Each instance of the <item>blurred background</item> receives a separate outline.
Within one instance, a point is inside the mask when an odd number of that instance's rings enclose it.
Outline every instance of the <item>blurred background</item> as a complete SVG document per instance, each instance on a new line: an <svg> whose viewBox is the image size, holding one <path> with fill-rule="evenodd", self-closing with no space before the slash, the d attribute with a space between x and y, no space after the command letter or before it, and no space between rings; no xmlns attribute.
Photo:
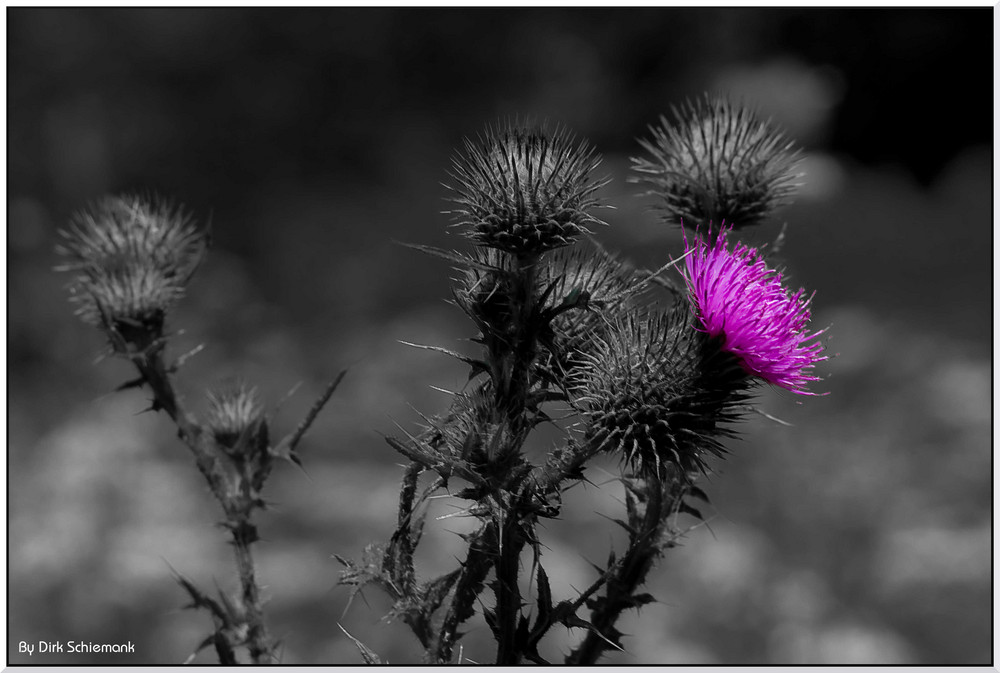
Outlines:
<svg viewBox="0 0 1000 673"><path fill-rule="evenodd" d="M737 664L988 664L991 659L991 241L991 15L988 9L8 9L8 111L9 663L180 663L212 628L206 614L187 611L171 567L206 588L234 586L231 553L215 523L221 515L167 420L145 412L145 392L109 393L132 373L121 361L96 362L103 336L74 318L52 248L71 213L102 194L141 190L175 197L213 228L214 247L172 320L174 355L205 343L178 383L194 410L205 408L204 388L237 373L256 383L271 405L276 433L293 429L328 379L346 366L349 375L304 442L305 472L285 466L268 483L274 510L261 516L258 575L267 587L269 623L289 664L360 663L339 622L390 663L416 662L420 649L404 625L382 621L389 603L373 588L349 605L332 553L357 558L365 544L391 534L401 460L378 436L447 408L448 399L427 387L460 388L466 371L448 358L402 346L398 339L468 350L472 327L450 304L448 263L399 246L394 240L468 249L468 242L447 225L446 169L461 140L503 117L526 114L564 124L603 152L610 210L598 239L644 266L659 266L682 248L678 231L661 224L628 176L637 141L669 106L706 91L727 92L756 106L808 150L805 185L795 203L743 238L764 244L788 224L784 259L793 284L815 290L814 328L829 327L817 398L761 389L759 407L793 426L751 417L706 487L715 505L709 526L692 529L651 575L650 591L661 601L622 621L628 652L607 658L614 663ZM610 484L571 491L563 520L545 527L546 562L557 600L594 579L591 566L622 540L597 513L617 515L619 492ZM447 519L433 524L418 563L426 576L454 568L467 520ZM134 641L135 655L18 655L19 640ZM491 662L493 642L479 617L463 641L466 658ZM556 629L543 654L555 658L582 634ZM274 406L300 381L299 391L277 411Z"/></svg>

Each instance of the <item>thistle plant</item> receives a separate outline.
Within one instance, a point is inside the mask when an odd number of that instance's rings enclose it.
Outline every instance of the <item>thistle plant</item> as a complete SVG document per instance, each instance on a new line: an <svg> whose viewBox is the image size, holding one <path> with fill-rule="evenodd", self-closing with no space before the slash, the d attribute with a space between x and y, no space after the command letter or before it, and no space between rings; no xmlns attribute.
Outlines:
<svg viewBox="0 0 1000 673"><path fill-rule="evenodd" d="M384 440L406 459L393 534L386 541L369 543L356 559L339 556L340 580L353 594L375 586L393 601L389 616L408 625L429 664L454 663L467 623L483 621L496 641L496 664L547 663L541 644L557 624L581 633L564 663L595 663L608 651L625 649L624 635L615 627L622 615L656 600L642 588L657 561L683 535L680 516L703 517L694 504L710 499L698 483L721 458L762 383L810 396L817 363L825 360L819 332L809 330L811 295L789 288L761 250L734 239L735 231L761 222L793 194L799 154L780 132L724 98L690 102L640 142L649 157L633 159L638 180L649 185L668 221L683 226L683 254L662 253L662 267L645 270L608 251L591 236L604 204L599 191L608 182L595 149L562 128L515 122L497 124L464 145L450 167L453 224L471 241L471 248L456 251L411 245L453 265L452 303L472 321L474 352L462 353L434 345L408 344L456 358L468 367L468 382L445 409ZM131 361L140 375L120 388L148 387L153 409L167 412L218 502L236 554L239 592L212 597L178 575L194 606L209 611L215 627L200 647L213 646L221 663L237 663L236 648L246 645L253 663L274 662L276 644L267 629L250 545L258 539L254 515L266 507L262 493L276 460L299 463L298 444L344 375L333 381L297 428L274 443L264 405L252 385L238 380L207 392L208 412L201 421L185 409L173 379L188 356L166 361L167 319L204 255L209 237L184 211L160 201L124 195L106 199L76 215L62 235L71 295L81 319L105 332L113 355ZM561 516L565 491L585 481L594 462L611 462L624 493L623 510L614 520L626 533L625 548L611 551L586 588L570 595L554 595L543 523ZM424 577L415 561L432 498L452 497L472 524L462 537L466 550L453 568L437 577ZM561 436L541 461L528 456L527 442L542 424L557 426ZM382 663L379 655L344 629L367 663Z"/></svg>
<svg viewBox="0 0 1000 673"><path fill-rule="evenodd" d="M132 195L108 196L74 215L67 228L61 231L62 242L57 251L67 260L59 269L73 274L68 288L81 320L100 329L108 339L108 353L132 362L139 375L116 389L147 388L152 396L150 411L164 411L176 425L178 437L191 453L197 467L223 512L221 527L227 531L234 551L239 588L233 595L220 589L214 597L178 573L176 579L191 600L188 607L209 612L214 628L191 654L212 646L221 664L238 664L238 648L245 647L253 663L275 662L278 643L269 634L263 612L264 599L257 577L251 546L259 539L254 514L268 507L262 492L275 463L281 459L299 463L298 444L343 377L343 373L331 383L299 426L278 442L271 442L268 418L254 388L241 381L207 391L209 410L205 418L199 420L186 408L173 380L180 369L201 347L169 362L165 350L171 334L166 326L169 313L183 295L208 246L209 236L184 209L163 200Z"/></svg>
<svg viewBox="0 0 1000 673"><path fill-rule="evenodd" d="M727 243L732 227L757 224L791 194L797 154L783 138L744 109L720 100L689 104L673 126L665 120L651 141L641 141L653 158L634 160L641 179L651 184L670 220L695 226L681 256L652 272L631 266L587 237L602 203L597 192L608 180L595 174L601 160L587 143L575 141L567 131L514 122L489 128L455 157L452 173L456 223L477 247L467 252L412 246L448 261L455 267L454 303L473 321L479 353L465 354L430 345L408 344L454 356L469 366L469 383L440 415L425 417L422 429L385 440L409 461L401 486L396 530L387 542L369 544L360 562L342 558L341 582L356 592L372 584L386 591L394 602L390 614L410 626L423 649L425 663L453 663L464 624L480 614L496 640L496 664L547 663L538 646L556 624L584 632L565 663L595 663L606 651L624 648L616 623L622 614L655 600L641 590L654 563L680 537L679 515L702 516L691 501L709 499L696 482L726 450L723 441L736 433L733 426L750 408L755 388L763 382L805 395L816 363L824 359L818 332L808 332L810 296L789 292L758 249ZM617 522L629 535L624 553L612 552L589 586L572 597L552 595L539 523L561 516L563 492L587 478L587 465L603 454L617 460L626 508ZM430 498L441 492L461 501L461 513L475 521L464 557L452 571L423 580L413 562L421 538ZM524 443L542 423L558 424L564 437L539 464L528 459ZM367 662L381 661L367 646L354 639Z"/></svg>

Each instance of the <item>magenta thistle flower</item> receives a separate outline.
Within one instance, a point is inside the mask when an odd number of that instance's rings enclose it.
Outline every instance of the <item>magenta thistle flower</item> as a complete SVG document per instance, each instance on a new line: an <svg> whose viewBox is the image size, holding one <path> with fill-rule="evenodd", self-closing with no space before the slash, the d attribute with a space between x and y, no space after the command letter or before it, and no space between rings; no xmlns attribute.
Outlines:
<svg viewBox="0 0 1000 673"><path fill-rule="evenodd" d="M699 320L708 336L721 339L722 349L735 355L747 373L799 394L815 394L804 390L808 382L820 379L812 373L815 364L825 359L818 337L824 330L810 333L807 328L811 316L809 306L812 296L806 297L803 288L792 294L782 284L782 274L769 268L758 250L738 242L732 251L727 249L725 237L728 230L723 229L712 245L697 237L692 249L685 236L686 260L686 280Z"/></svg>

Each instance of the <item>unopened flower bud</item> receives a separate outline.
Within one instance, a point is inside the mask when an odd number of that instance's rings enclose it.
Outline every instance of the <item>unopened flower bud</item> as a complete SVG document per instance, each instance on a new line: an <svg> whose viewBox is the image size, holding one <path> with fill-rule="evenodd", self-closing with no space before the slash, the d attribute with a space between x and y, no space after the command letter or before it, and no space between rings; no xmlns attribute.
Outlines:
<svg viewBox="0 0 1000 673"><path fill-rule="evenodd" d="M457 224L465 228L468 236L478 244L518 255L534 255L569 244L579 235L588 231L585 225L599 222L590 212L599 203L594 193L608 181L590 176L601 159L586 142L575 142L572 136L562 129L549 133L540 127L527 127L511 124L490 129L475 142L466 140L464 152L453 160L454 201L459 207L453 211Z"/></svg>
<svg viewBox="0 0 1000 673"><path fill-rule="evenodd" d="M667 467L673 465L683 472L706 469L706 457L725 452L718 438L732 434L726 424L739 419L739 407L745 400L750 379L739 367L735 358L719 349L706 334L692 329L689 308L679 302L670 312L642 318L627 317L613 324L582 357L582 364L574 370L571 385L586 420L587 441L599 443L605 451L615 452L633 468L661 476Z"/></svg>
<svg viewBox="0 0 1000 673"><path fill-rule="evenodd" d="M659 197L666 220L675 224L744 227L759 223L777 207L789 200L799 176L795 171L800 155L783 134L757 119L748 109L734 105L724 99L706 97L674 111L672 121L662 117L660 126L651 128L652 139L640 141L649 156L633 159L633 167L640 175L636 180L653 186L650 193Z"/></svg>
<svg viewBox="0 0 1000 673"><path fill-rule="evenodd" d="M264 420L263 409L259 401L256 389L241 381L237 381L208 392L209 406L207 425L219 446L230 452L241 452L253 444Z"/></svg>
<svg viewBox="0 0 1000 673"><path fill-rule="evenodd" d="M78 313L84 321L108 331L114 348L119 351L129 347L143 348L157 341L162 335L164 318L168 310L182 297L187 283L200 262L207 244L207 237L183 210L166 202L127 195L105 198L74 215L68 227L60 232L63 240L57 251L67 260L59 269L76 274L69 285L73 301L79 305Z"/></svg>

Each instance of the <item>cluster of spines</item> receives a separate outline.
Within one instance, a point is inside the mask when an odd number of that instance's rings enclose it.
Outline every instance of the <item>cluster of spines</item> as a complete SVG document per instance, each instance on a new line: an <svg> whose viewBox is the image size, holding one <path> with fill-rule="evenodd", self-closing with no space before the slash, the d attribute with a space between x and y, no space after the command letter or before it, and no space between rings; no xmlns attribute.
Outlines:
<svg viewBox="0 0 1000 673"><path fill-rule="evenodd" d="M452 212L458 225L466 228L466 235L478 244L521 256L534 255L569 244L580 235L588 232L587 225L600 222L589 212L600 204L595 192L608 182L592 176L601 159L586 141L577 142L564 128L549 132L542 126L509 122L489 129L475 141L466 139L464 152L454 157L452 173L455 208Z"/></svg>
<svg viewBox="0 0 1000 673"><path fill-rule="evenodd" d="M610 316L617 315L648 287L642 274L632 266L586 239L571 247L554 251L535 262L541 313L550 316L549 328L564 350L570 352L584 348L593 334L603 328ZM469 316L498 328L511 321L514 309L510 295L510 276L514 273L511 257L492 248L481 248L474 251L456 279L454 294L456 302Z"/></svg>
<svg viewBox="0 0 1000 673"><path fill-rule="evenodd" d="M265 421L263 408L256 388L241 380L226 383L207 392L209 406L206 423L217 443L229 452L240 451L249 440L255 437Z"/></svg>
<svg viewBox="0 0 1000 673"><path fill-rule="evenodd" d="M166 312L183 296L185 287L201 260L207 245L207 237L183 209L168 202L131 195L104 198L74 215L66 229L59 231L63 241L57 250L67 260L59 269L75 273L69 286L72 300L78 305L77 313L87 323L100 327L130 342L141 342L160 333Z"/></svg>
<svg viewBox="0 0 1000 673"><path fill-rule="evenodd" d="M597 442L603 450L616 453L632 468L648 474L662 474L665 465L675 465L684 472L706 469L705 459L710 455L721 455L724 451L719 439L733 434L727 425L739 419L748 394L749 379L732 356L721 350L716 342L692 327L689 308L680 302L665 313L654 313L639 317L631 315L618 320L594 342L593 348L583 356L582 364L573 371L571 388L575 394L575 403L583 410L588 441Z"/></svg>
<svg viewBox="0 0 1000 673"><path fill-rule="evenodd" d="M788 202L800 176L795 171L801 155L783 134L757 118L752 111L722 98L706 97L673 109L673 120L662 117L660 125L651 127L651 138L639 141L649 156L632 158L633 167L639 174L638 180L652 186L650 193L661 198L660 206L668 222L693 226L726 224L737 228L756 225L779 206Z"/></svg>
<svg viewBox="0 0 1000 673"><path fill-rule="evenodd" d="M560 313L553 321L553 330L562 338L573 344L581 344L611 316L618 314L629 301L641 294L645 286L644 280L638 270L618 257L589 242L582 242L571 248L557 251L545 259L540 269L540 284L547 289L551 286L548 296L551 307L556 310L561 306L574 307Z"/></svg>

